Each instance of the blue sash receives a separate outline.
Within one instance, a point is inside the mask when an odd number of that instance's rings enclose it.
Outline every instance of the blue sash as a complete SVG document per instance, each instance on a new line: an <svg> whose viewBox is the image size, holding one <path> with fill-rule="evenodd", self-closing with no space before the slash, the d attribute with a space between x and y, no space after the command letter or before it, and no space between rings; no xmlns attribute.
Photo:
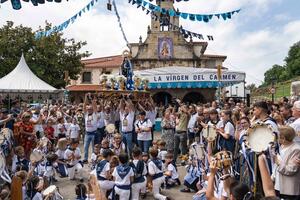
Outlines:
<svg viewBox="0 0 300 200"><path fill-rule="evenodd" d="M66 167L64 164L60 163L58 163L58 167L57 170L59 174L63 177L67 177L68 176L67 172Z"/></svg>
<svg viewBox="0 0 300 200"><path fill-rule="evenodd" d="M101 181L106 180L107 180L107 179L101 176L100 175L103 170L105 166L108 162L107 160L102 160L96 165L96 169L97 179L99 180L103 180Z"/></svg>

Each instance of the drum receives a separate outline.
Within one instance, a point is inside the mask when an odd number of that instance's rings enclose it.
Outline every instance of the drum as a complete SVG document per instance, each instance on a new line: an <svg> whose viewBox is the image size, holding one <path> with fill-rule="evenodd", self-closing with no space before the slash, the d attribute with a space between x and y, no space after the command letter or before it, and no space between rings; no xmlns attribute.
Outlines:
<svg viewBox="0 0 300 200"><path fill-rule="evenodd" d="M217 136L216 127L212 125L208 125L205 129L204 127L202 134L203 132L203 137L209 142L213 142L215 140Z"/></svg>
<svg viewBox="0 0 300 200"><path fill-rule="evenodd" d="M203 159L205 155L204 148L205 148L203 144L197 144L196 142L192 144L190 150L190 156L193 156L200 160L202 160Z"/></svg>
<svg viewBox="0 0 300 200"><path fill-rule="evenodd" d="M41 152L37 151L33 151L30 155L30 159L31 163L35 162L34 163L41 161L43 158L43 156Z"/></svg>
<svg viewBox="0 0 300 200"><path fill-rule="evenodd" d="M212 163L211 161L212 164L214 160L215 161L218 169L223 169L231 167L233 163L232 164L233 160L232 162L233 159L232 154L230 151L221 151L217 153L216 153L212 159Z"/></svg>
<svg viewBox="0 0 300 200"><path fill-rule="evenodd" d="M105 129L107 133L112 134L115 132L115 125L113 124L108 124Z"/></svg>
<svg viewBox="0 0 300 200"><path fill-rule="evenodd" d="M1 136L3 133L3 135L6 139L10 141L11 139L12 141L13 134L12 130L9 129L9 128L5 128L1 130Z"/></svg>
<svg viewBox="0 0 300 200"><path fill-rule="evenodd" d="M256 123L248 129L244 139L246 147L257 153L260 153L268 149L269 145L274 143L276 139L276 137L273 130L271 126L268 125L263 123Z"/></svg>
<svg viewBox="0 0 300 200"><path fill-rule="evenodd" d="M62 200L63 198L58 191L58 189L55 185L51 185L43 191L42 194L45 197L49 197L46 199L53 200Z"/></svg>
<svg viewBox="0 0 300 200"><path fill-rule="evenodd" d="M47 196L53 194L55 194L56 190L57 192L57 187L54 185L50 185L49 187L45 189L42 193L43 196Z"/></svg>

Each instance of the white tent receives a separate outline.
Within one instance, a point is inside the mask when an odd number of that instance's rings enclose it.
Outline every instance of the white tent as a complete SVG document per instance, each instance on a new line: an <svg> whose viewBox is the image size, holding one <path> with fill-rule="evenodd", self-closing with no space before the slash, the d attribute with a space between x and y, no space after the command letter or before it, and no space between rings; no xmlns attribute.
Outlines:
<svg viewBox="0 0 300 200"><path fill-rule="evenodd" d="M36 76L30 69L26 63L23 54L18 64L15 69L8 74L2 78L0 80L0 92L19 93L17 92L28 93L54 93L59 91Z"/></svg>

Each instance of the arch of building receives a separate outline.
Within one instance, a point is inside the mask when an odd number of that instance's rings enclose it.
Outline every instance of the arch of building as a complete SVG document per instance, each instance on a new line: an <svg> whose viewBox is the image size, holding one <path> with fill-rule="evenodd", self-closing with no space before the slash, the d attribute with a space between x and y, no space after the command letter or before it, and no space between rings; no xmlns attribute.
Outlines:
<svg viewBox="0 0 300 200"><path fill-rule="evenodd" d="M205 103L207 102L205 97L199 92L191 91L193 92L188 92L188 93L184 95L183 100L183 102L196 104L201 103Z"/></svg>
<svg viewBox="0 0 300 200"><path fill-rule="evenodd" d="M172 95L169 93L165 91L161 91L159 92L158 92L153 95L153 99L155 103L160 104L166 105L170 103L171 103L172 99Z"/></svg>

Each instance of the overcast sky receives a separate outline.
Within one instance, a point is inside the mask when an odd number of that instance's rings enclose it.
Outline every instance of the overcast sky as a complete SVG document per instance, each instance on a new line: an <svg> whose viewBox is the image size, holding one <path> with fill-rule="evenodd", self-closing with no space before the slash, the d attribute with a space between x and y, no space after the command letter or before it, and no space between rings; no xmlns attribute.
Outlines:
<svg viewBox="0 0 300 200"><path fill-rule="evenodd" d="M224 65L232 70L239 71L245 71L247 76L247 84L252 83L260 84L263 80L263 73L274 64L282 64L290 46L300 40L300 0L191 0L186 2L175 3L175 8L179 8L183 12L197 13L201 14L220 13L235 10L241 8L241 12L233 16L231 20L213 20L208 23L200 22L194 22L182 19L180 22L184 28L205 35L214 35L214 41L209 41L208 49L206 53L215 54L227 55L228 57ZM77 40L87 41L87 45L84 50L90 51L93 57L107 56L121 54L126 46L119 28L116 17L113 12L106 10L106 6L107 0L98 0L93 9L85 13L64 31L64 37L73 37ZM35 7L30 3L22 1L22 9L17 11L13 10L9 1L1 5L0 12L0 23L1 27L7 21L13 21L17 24L21 24L32 27L34 30L43 25L46 20L56 25L58 25L71 17L86 5L91 0L62 0L62 3L47 2L43 5ZM137 42L140 35L144 38L146 37L147 27L150 23L150 16L145 14L142 10L128 4L128 0L116 0L124 28L127 36L130 42Z"/></svg>

